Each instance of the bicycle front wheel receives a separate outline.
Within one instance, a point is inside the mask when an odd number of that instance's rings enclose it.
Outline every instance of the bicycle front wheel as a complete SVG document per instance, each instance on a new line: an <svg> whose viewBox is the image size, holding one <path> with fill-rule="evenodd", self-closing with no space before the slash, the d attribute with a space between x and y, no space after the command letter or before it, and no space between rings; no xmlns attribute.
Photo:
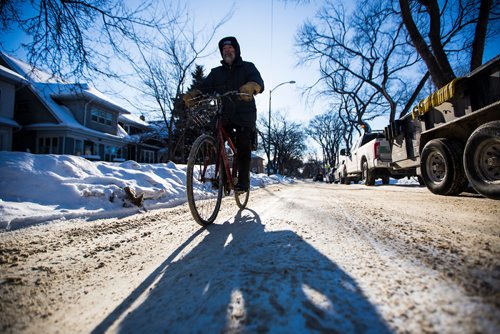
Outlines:
<svg viewBox="0 0 500 334"><path fill-rule="evenodd" d="M221 205L223 191L222 174L217 167L217 148L214 137L207 135L202 135L196 139L192 147L188 158L186 188L188 204L193 217L197 223L203 226L209 225L215 221Z"/></svg>
<svg viewBox="0 0 500 334"><path fill-rule="evenodd" d="M245 192L239 192L235 191L235 197L237 205L240 209L245 209L246 206L248 202L250 190L250 188Z"/></svg>
<svg viewBox="0 0 500 334"><path fill-rule="evenodd" d="M235 198L237 205L241 210L245 209L249 199L250 189L250 185L248 189L246 192L239 192L235 190L234 192Z"/></svg>

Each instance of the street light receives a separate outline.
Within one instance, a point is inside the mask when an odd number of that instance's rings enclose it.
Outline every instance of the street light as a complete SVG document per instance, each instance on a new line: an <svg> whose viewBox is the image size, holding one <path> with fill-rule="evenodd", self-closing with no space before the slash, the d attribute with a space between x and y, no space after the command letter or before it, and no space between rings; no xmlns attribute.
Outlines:
<svg viewBox="0 0 500 334"><path fill-rule="evenodd" d="M294 80L290 81L283 82L277 85L272 89L269 92L269 105L268 134L268 176L270 175L271 163L271 104L272 92L279 87L285 84L293 84L297 83Z"/></svg>

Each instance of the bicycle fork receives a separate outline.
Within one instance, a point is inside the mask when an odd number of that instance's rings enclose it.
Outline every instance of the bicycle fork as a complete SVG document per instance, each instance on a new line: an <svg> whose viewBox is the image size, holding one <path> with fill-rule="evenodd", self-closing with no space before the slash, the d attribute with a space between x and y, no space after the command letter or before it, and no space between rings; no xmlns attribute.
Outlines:
<svg viewBox="0 0 500 334"><path fill-rule="evenodd" d="M224 181L225 185L229 186L229 189L234 189L234 185L236 185L238 180L237 177L237 158L235 146L227 135L224 129L222 129L222 133L229 139L224 140L224 136L220 135L219 142L220 143L219 148L220 152L219 157L219 162L216 166L221 166L221 170L224 169L225 179ZM231 162L232 164L232 171L230 168L230 162L226 150L225 144L226 142L233 153L233 158ZM226 177L231 177L231 181Z"/></svg>

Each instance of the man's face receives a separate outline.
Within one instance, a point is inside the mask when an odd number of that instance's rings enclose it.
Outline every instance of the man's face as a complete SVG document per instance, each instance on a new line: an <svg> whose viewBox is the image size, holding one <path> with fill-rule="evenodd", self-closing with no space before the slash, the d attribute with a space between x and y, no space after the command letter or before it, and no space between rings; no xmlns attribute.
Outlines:
<svg viewBox="0 0 500 334"><path fill-rule="evenodd" d="M234 61L236 56L236 52L234 47L230 45L224 45L222 51L223 60L229 65L233 65L232 64Z"/></svg>

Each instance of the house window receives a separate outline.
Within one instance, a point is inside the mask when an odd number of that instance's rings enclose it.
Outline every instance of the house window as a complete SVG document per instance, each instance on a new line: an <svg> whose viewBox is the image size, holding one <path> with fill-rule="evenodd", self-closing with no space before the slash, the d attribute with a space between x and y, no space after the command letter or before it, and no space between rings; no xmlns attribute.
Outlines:
<svg viewBox="0 0 500 334"><path fill-rule="evenodd" d="M102 109L93 108L91 111L91 117L92 121L106 125L111 126L113 123L113 116L111 113L101 110Z"/></svg>
<svg viewBox="0 0 500 334"><path fill-rule="evenodd" d="M141 153L141 162L148 163L154 163L155 161L155 155L154 151L148 150L143 150Z"/></svg>
<svg viewBox="0 0 500 334"><path fill-rule="evenodd" d="M74 155L79 156L81 156L83 153L83 141L78 139L76 139L75 142L74 151Z"/></svg>
<svg viewBox="0 0 500 334"><path fill-rule="evenodd" d="M58 137L43 137L38 139L38 147L37 149L38 153L43 154L58 154Z"/></svg>
<svg viewBox="0 0 500 334"><path fill-rule="evenodd" d="M84 140L84 155L86 156L90 156L97 155L97 145L96 145L91 141L86 140L85 142Z"/></svg>
<svg viewBox="0 0 500 334"><path fill-rule="evenodd" d="M116 148L111 146L107 146L106 144L104 152L104 160L107 161L113 161L114 158L116 153Z"/></svg>
<svg viewBox="0 0 500 334"><path fill-rule="evenodd" d="M112 146L105 146L105 151L104 160L112 162L117 160L123 160L123 156L122 155L123 151L122 148L120 148Z"/></svg>

